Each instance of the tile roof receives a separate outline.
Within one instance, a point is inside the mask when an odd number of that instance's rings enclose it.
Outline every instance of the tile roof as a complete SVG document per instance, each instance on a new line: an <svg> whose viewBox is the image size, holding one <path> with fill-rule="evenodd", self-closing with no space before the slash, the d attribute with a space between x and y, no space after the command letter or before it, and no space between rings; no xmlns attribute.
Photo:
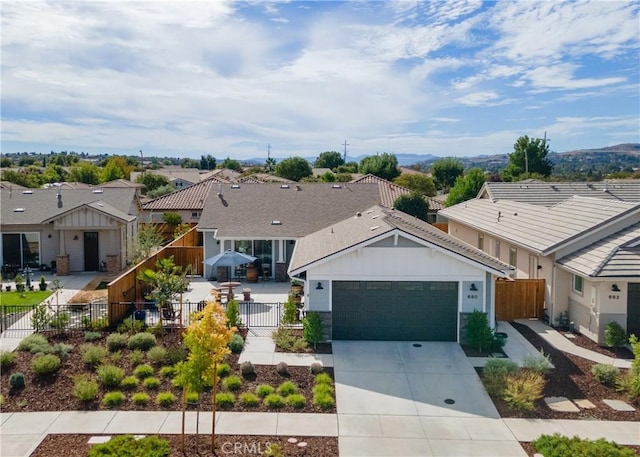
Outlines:
<svg viewBox="0 0 640 457"><path fill-rule="evenodd" d="M264 183L262 184L223 184L220 189L221 197L218 197L218 186L211 188L198 224L199 230L216 230L219 238L231 237L238 238L296 238L304 236L329 224L334 223L380 202L378 186L374 184L357 184L306 183L288 184Z"/></svg>
<svg viewBox="0 0 640 457"><path fill-rule="evenodd" d="M401 196L411 193L411 190L379 177L371 174L367 174L351 181L351 183L375 183L379 185L382 204L389 208L393 208L396 199ZM432 197L425 197L429 205L429 209L433 211L437 211L444 208L444 204Z"/></svg>
<svg viewBox="0 0 640 457"><path fill-rule="evenodd" d="M640 203L640 180L621 180L598 182L543 182L532 180L518 182L486 182L478 194L480 198L487 198L493 201L510 200L544 206L552 206L566 200L575 195L579 196L599 198L605 200L635 201Z"/></svg>
<svg viewBox="0 0 640 457"><path fill-rule="evenodd" d="M148 201L142 204L142 210L147 211L187 210L202 210L206 199L212 186L214 186L220 183L219 178L212 176L206 180Z"/></svg>
<svg viewBox="0 0 640 457"><path fill-rule="evenodd" d="M316 262L346 250L399 231L418 238L451 253L462 256L491 270L495 273L502 275L513 268L508 265L478 249L467 244L435 228L431 225L412 216L376 204L364 211L359 215L353 215L334 224L330 224L315 232L297 241L296 246L289 270L292 274L297 274Z"/></svg>
<svg viewBox="0 0 640 457"><path fill-rule="evenodd" d="M124 218L128 217L132 204L136 199L136 188L76 189L65 189L61 190L62 200L62 207L58 207L57 192L56 188L48 189L31 189L19 192L0 189L0 208L1 222L3 226L22 224L40 224L44 221L49 220L69 211L85 205L89 205L101 201L109 211L117 211L118 217ZM23 208L25 211L15 212L16 208Z"/></svg>
<svg viewBox="0 0 640 457"><path fill-rule="evenodd" d="M640 221L616 233L602 239L592 244L558 260L559 264L585 276L602 278L623 277L640 277Z"/></svg>
<svg viewBox="0 0 640 457"><path fill-rule="evenodd" d="M101 184L97 187L106 188L120 188L127 187L136 188L141 189L139 188L144 188L144 185L142 184L123 179L117 179Z"/></svg>
<svg viewBox="0 0 640 457"><path fill-rule="evenodd" d="M445 209L438 213L446 218L461 223L475 229L522 246L545 255L556 250L566 243L602 225L630 214L640 215L640 203L606 200L574 196L563 202L551 207L542 207L525 203L503 200L493 202L488 199L473 199Z"/></svg>

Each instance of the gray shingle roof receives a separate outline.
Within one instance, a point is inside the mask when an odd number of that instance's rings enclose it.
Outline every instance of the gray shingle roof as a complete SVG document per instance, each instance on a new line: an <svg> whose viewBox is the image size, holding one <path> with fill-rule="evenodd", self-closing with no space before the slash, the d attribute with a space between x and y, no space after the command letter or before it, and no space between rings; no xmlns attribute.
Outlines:
<svg viewBox="0 0 640 457"><path fill-rule="evenodd" d="M327 226L297 241L296 248L290 266L289 271L295 274L305 270L311 264L346 250L366 243L386 234L391 236L393 232L399 231L418 238L452 253L462 256L489 269L498 274L511 270L510 266L490 256L484 252L455 238L425 222L401 212L376 205L362 212L360 216L353 215L339 222Z"/></svg>
<svg viewBox="0 0 640 457"><path fill-rule="evenodd" d="M480 198L487 198L493 201L508 200L544 206L552 206L568 199L573 196L593 197L605 200L636 201L640 203L640 180L621 180L602 182L543 182L530 180L521 182L486 182L478 194Z"/></svg>
<svg viewBox="0 0 640 457"><path fill-rule="evenodd" d="M218 186L212 186L198 225L199 230L217 230L217 237L252 238L296 238L301 237L330 224L334 223L381 202L377 184L344 184L310 183L287 184L265 183L262 184L223 184L220 189L223 196L217 197Z"/></svg>
<svg viewBox="0 0 640 457"><path fill-rule="evenodd" d="M616 233L560 259L558 263L585 276L605 278L610 277L640 277L640 221Z"/></svg>
<svg viewBox="0 0 640 457"><path fill-rule="evenodd" d="M456 221L480 231L514 243L545 255L552 252L573 239L610 221L631 213L640 214L640 203L596 199L575 196L552 207L545 207L505 200L494 202L488 199L475 199L441 210L439 214L450 220Z"/></svg>
<svg viewBox="0 0 640 457"><path fill-rule="evenodd" d="M68 189L62 190L62 207L58 208L57 189L52 188L48 189L31 189L24 191L10 191L0 188L0 200L1 204L0 211L2 225L33 224L40 224L46 220L50 220L59 215L84 205L88 205L95 202L102 202L107 205L109 210L117 211L118 217L128 217L132 203L136 197L136 188L74 189ZM17 208L22 208L25 210L20 212L13 211Z"/></svg>
<svg viewBox="0 0 640 457"><path fill-rule="evenodd" d="M400 196L410 194L411 190L379 177L371 174L368 174L352 180L351 183L378 183L381 197L381 203L388 208L393 208L395 200ZM443 209L444 207L443 203L431 197L425 197L428 203L430 210L435 211Z"/></svg>
<svg viewBox="0 0 640 457"><path fill-rule="evenodd" d="M213 176L205 180L182 189L170 193L143 203L142 207L144 211L190 210L202 210L204 207L204 203L209 193L211 186L216 185L221 182Z"/></svg>

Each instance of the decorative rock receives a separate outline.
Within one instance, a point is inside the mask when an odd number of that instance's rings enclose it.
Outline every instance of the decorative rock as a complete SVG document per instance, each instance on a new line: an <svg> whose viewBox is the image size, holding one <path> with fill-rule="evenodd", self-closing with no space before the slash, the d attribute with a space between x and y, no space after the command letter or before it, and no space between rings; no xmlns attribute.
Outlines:
<svg viewBox="0 0 640 457"><path fill-rule="evenodd" d="M592 402L586 399L577 399L579 400L574 400L574 403L579 407L583 409L595 409L596 407Z"/></svg>
<svg viewBox="0 0 640 457"><path fill-rule="evenodd" d="M288 441L290 443L295 444L299 441L297 439L292 437L293 438L289 438Z"/></svg>
<svg viewBox="0 0 640 457"><path fill-rule="evenodd" d="M607 399L603 400L603 402L616 411L631 412L635 411L635 408L623 401L619 400L608 400Z"/></svg>
<svg viewBox="0 0 640 457"><path fill-rule="evenodd" d="M569 339L574 339L576 338L575 335L571 334L567 333L569 334L565 334L564 336Z"/></svg>
<svg viewBox="0 0 640 457"><path fill-rule="evenodd" d="M111 436L93 436L89 438L88 443L88 444L92 445L105 443L108 442L111 438Z"/></svg>
<svg viewBox="0 0 640 457"><path fill-rule="evenodd" d="M303 441L302 441L297 444L298 447L303 448L307 446L307 443Z"/></svg>
<svg viewBox="0 0 640 457"><path fill-rule="evenodd" d="M575 404L565 397L545 397L544 400L548 407L554 411L563 412L580 412L579 408Z"/></svg>

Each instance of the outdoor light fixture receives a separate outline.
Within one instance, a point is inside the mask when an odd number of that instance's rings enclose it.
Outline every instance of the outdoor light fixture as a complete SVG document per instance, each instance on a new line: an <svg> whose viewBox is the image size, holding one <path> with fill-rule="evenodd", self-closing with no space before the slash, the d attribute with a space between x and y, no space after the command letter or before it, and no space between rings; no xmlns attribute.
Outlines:
<svg viewBox="0 0 640 457"><path fill-rule="evenodd" d="M616 292L620 292L620 290L618 286L614 282L611 287L611 291Z"/></svg>
<svg viewBox="0 0 640 457"><path fill-rule="evenodd" d="M73 239L74 240L78 240L79 239L77 235L75 235Z"/></svg>
<svg viewBox="0 0 640 457"><path fill-rule="evenodd" d="M477 287L476 287L475 283L472 283L470 287L470 291L478 291Z"/></svg>
<svg viewBox="0 0 640 457"><path fill-rule="evenodd" d="M320 282L318 282L316 288L316 290L322 290L324 289L322 283Z"/></svg>

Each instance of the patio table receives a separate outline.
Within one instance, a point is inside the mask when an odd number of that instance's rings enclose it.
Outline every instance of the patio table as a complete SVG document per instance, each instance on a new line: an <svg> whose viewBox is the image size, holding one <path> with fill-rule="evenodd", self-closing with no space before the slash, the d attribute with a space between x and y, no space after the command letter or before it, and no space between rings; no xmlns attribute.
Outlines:
<svg viewBox="0 0 640 457"><path fill-rule="evenodd" d="M221 282L220 285L222 287L228 288L228 290L227 299L230 300L234 299L234 288L240 286L241 284L240 282L236 282L231 281L227 282Z"/></svg>

